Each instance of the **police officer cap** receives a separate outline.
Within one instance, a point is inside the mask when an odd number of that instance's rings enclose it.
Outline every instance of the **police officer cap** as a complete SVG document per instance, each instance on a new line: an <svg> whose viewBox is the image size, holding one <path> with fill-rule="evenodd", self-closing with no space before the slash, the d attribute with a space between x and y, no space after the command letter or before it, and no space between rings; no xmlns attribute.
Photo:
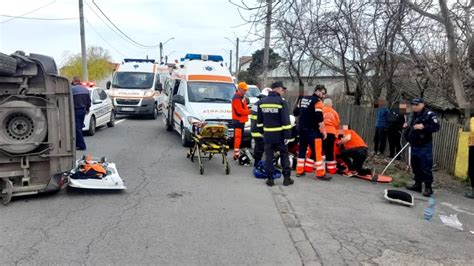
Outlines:
<svg viewBox="0 0 474 266"><path fill-rule="evenodd" d="M280 87L286 89L281 81L278 81L271 84L271 89L274 89Z"/></svg>
<svg viewBox="0 0 474 266"><path fill-rule="evenodd" d="M424 103L424 100L422 98L416 97L418 98L414 98L411 102L412 105L417 105L421 103Z"/></svg>

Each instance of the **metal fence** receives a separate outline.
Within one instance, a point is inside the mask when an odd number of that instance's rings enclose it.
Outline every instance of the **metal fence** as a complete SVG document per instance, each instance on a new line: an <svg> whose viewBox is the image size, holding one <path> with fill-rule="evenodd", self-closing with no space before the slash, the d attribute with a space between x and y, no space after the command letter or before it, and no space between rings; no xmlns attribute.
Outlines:
<svg viewBox="0 0 474 266"><path fill-rule="evenodd" d="M433 143L434 163L436 163L440 169L445 169L449 174L454 174L456 156L459 134L459 130L462 126L456 123L445 121L441 121L441 127L439 131L433 135ZM375 132L376 109L370 107L353 105L353 104L333 102L334 109L339 113L342 125L347 124L351 126L366 142L370 146L372 146ZM293 110L297 97L295 96L288 96L287 100L289 104L290 110ZM404 154L404 159L408 162L408 150ZM402 139L402 146L406 143L403 137ZM388 141L387 143L387 151L388 149Z"/></svg>

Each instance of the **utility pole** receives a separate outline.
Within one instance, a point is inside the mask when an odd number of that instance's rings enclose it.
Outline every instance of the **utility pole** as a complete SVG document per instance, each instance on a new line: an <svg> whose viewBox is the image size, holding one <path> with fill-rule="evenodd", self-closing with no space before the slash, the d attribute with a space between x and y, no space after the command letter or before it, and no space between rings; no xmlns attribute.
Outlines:
<svg viewBox="0 0 474 266"><path fill-rule="evenodd" d="M87 55L85 39L84 21L83 8L83 0L79 0L79 6L80 26L81 45L82 63L82 81L88 81L88 76L87 59Z"/></svg>
<svg viewBox="0 0 474 266"><path fill-rule="evenodd" d="M265 41L263 63L263 87L267 86L267 74L269 58L269 54L270 36L271 25L272 11L272 0L266 0L267 4L266 24L265 27Z"/></svg>
<svg viewBox="0 0 474 266"><path fill-rule="evenodd" d="M240 67L239 50L239 39L237 36L236 43L236 59L235 66L236 64L235 69L235 76L238 77L240 71Z"/></svg>
<svg viewBox="0 0 474 266"><path fill-rule="evenodd" d="M163 49L163 45L161 41L159 44L160 55L159 60L161 62L159 62L161 65L163 57L162 55Z"/></svg>

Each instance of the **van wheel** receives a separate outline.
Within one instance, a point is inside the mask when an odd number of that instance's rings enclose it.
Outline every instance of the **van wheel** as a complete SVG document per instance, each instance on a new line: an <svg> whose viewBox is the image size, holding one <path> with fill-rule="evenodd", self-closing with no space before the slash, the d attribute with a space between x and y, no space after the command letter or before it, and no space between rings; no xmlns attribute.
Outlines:
<svg viewBox="0 0 474 266"><path fill-rule="evenodd" d="M190 132L181 125L181 129L180 132L181 136L181 140L182 146L187 147L191 147L193 143L192 143L190 135Z"/></svg>
<svg viewBox="0 0 474 266"><path fill-rule="evenodd" d="M170 115L171 111L168 111L168 116L165 120L165 126L167 131L172 131L173 129L172 120L171 113Z"/></svg>
<svg viewBox="0 0 474 266"><path fill-rule="evenodd" d="M155 119L157 118L158 114L158 108L156 103L155 103L153 111L151 115L150 114L150 119L156 120Z"/></svg>
<svg viewBox="0 0 474 266"><path fill-rule="evenodd" d="M115 114L114 110L112 110L110 115L110 119L108 123L107 124L108 127L114 127L115 125Z"/></svg>
<svg viewBox="0 0 474 266"><path fill-rule="evenodd" d="M96 121L94 116L92 116L89 123L89 130L87 131L87 135L91 136L95 135L96 131Z"/></svg>

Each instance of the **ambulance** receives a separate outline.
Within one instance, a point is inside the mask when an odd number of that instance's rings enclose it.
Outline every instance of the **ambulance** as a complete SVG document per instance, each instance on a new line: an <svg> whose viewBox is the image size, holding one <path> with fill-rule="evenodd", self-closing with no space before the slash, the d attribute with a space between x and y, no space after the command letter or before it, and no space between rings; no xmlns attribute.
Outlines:
<svg viewBox="0 0 474 266"><path fill-rule="evenodd" d="M231 126L232 120L232 108L231 104L236 88L233 78L227 67L225 67L222 56L215 55L187 54L182 60L181 66L174 70L169 79L166 81L164 89L163 120L168 131L176 130L181 136L181 142L183 146L188 147L192 144L191 135L193 123L200 122L215 122L225 124L228 128L229 137L233 138L233 130ZM250 141L250 120L245 126L244 136L244 141Z"/></svg>
<svg viewBox="0 0 474 266"><path fill-rule="evenodd" d="M152 119L156 119L159 113L162 111L163 97L161 93L162 89L162 84L160 81L160 74L158 71L158 66L153 59L124 59L122 63L117 68L113 74L112 82L107 82L108 95L112 98L116 114L139 115L148 117Z"/></svg>

